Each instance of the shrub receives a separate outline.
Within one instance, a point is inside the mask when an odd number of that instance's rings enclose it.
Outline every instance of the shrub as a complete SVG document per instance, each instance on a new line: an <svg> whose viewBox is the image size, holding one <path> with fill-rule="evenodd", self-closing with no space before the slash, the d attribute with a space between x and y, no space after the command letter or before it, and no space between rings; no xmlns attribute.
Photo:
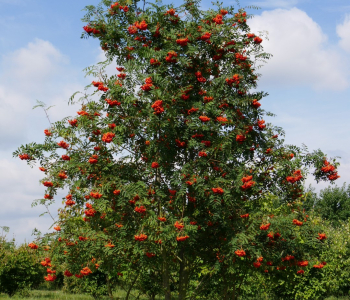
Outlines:
<svg viewBox="0 0 350 300"><path fill-rule="evenodd" d="M63 291L74 294L85 293L91 295L95 299L99 299L103 296L107 295L108 293L107 285L106 276L103 272L97 270L97 271L81 279L74 276L70 277L65 277L64 282Z"/></svg>
<svg viewBox="0 0 350 300"><path fill-rule="evenodd" d="M11 297L17 292L34 288L37 288L44 280L44 273L40 264L38 256L35 250L30 249L27 245L22 245L19 247L15 247L14 241L8 242L1 236L0 245L0 292L6 293Z"/></svg>

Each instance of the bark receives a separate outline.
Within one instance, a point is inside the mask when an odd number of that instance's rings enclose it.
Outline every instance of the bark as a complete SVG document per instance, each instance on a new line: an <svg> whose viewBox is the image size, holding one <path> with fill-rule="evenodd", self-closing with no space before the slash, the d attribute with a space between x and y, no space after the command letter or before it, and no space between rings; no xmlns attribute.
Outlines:
<svg viewBox="0 0 350 300"><path fill-rule="evenodd" d="M222 294L221 296L223 300L228 300L227 295L228 291L228 287L227 276L224 272L223 275L223 285Z"/></svg>
<svg viewBox="0 0 350 300"><path fill-rule="evenodd" d="M234 283L233 287L232 296L231 295L231 300L235 300L238 298L235 298L239 296L237 295L236 294L236 287Z"/></svg>
<svg viewBox="0 0 350 300"><path fill-rule="evenodd" d="M109 275L106 275L106 279L107 285L108 295L111 300L115 300L114 299L111 287L110 280L108 276Z"/></svg>
<svg viewBox="0 0 350 300"><path fill-rule="evenodd" d="M234 284L234 297L235 297L237 298L232 298L233 300L238 299L241 288L241 286L243 283L246 277L247 273L245 273L242 277L238 287L237 290Z"/></svg>
<svg viewBox="0 0 350 300"><path fill-rule="evenodd" d="M137 279L138 279L140 273L137 273L137 274L130 286L127 292L127 294L125 300L128 300L132 289L134 285L135 284Z"/></svg>
<svg viewBox="0 0 350 300"><path fill-rule="evenodd" d="M187 295L188 288L189 274L189 264L184 254L184 250L182 249L180 253L180 259L183 261L180 261L179 283L179 295L178 300L185 300Z"/></svg>
<svg viewBox="0 0 350 300"><path fill-rule="evenodd" d="M228 285L226 284L225 283L223 291L223 295L221 296L223 296L223 300L229 300Z"/></svg>
<svg viewBox="0 0 350 300"><path fill-rule="evenodd" d="M227 281L227 277L225 276L224 280L223 299L226 300L234 300L238 299L238 294L236 290L236 277L234 274L233 276L229 276ZM243 277L241 282L242 284L243 279Z"/></svg>
<svg viewBox="0 0 350 300"><path fill-rule="evenodd" d="M166 300L171 300L170 280L169 267L167 263L167 255L166 250L164 246L163 245L161 249L162 255L162 280L165 299ZM162 216L161 209L161 201L160 197L157 196L155 197L158 203L158 216L160 217ZM155 185L156 187L160 186L160 176L158 168L156 171ZM158 132L158 136L160 136L160 132Z"/></svg>
<svg viewBox="0 0 350 300"><path fill-rule="evenodd" d="M170 282L169 269L167 262L166 251L164 247L162 247L162 273L163 285L165 300L171 300Z"/></svg>

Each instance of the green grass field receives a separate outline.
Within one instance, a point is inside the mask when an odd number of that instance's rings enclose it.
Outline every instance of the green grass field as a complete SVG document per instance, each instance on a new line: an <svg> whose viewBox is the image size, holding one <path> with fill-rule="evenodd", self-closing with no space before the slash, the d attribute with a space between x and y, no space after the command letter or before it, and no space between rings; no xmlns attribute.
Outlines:
<svg viewBox="0 0 350 300"><path fill-rule="evenodd" d="M66 294L60 291L32 291L30 292L31 296L29 297L21 297L16 295L10 298L6 295L4 294L0 294L0 299L4 299L23 300L45 299L56 300L89 300L94 299L90 296L86 295L82 295Z"/></svg>
<svg viewBox="0 0 350 300"><path fill-rule="evenodd" d="M92 300L93 298L92 296L80 294L81 295L75 294L66 294L61 291L43 291L35 290L30 292L32 296L26 297L20 297L15 295L11 298L4 294L0 294L0 299L23 300L34 300L38 299L59 300ZM121 300L125 298L125 292L119 292L114 295L116 300ZM330 297L324 300L350 300L348 297ZM133 296L135 297L130 296L130 300L136 299L137 295ZM150 298L140 297L139 300L149 299ZM108 297L100 298L104 300L110 299ZM156 298L160 300L162 298ZM260 300L262 298L256 298Z"/></svg>
<svg viewBox="0 0 350 300"><path fill-rule="evenodd" d="M91 296L82 294L68 294L61 291L48 291L32 290L34 291L30 291L30 296L28 297L24 297L18 296L16 295L10 298L6 295L4 294L0 294L0 300L4 299L19 300L32 300L37 299L60 300L90 300L95 299ZM122 291L121 291L113 294L116 300L120 300L125 299L126 292ZM134 296L130 295L129 300L136 299L138 295L134 294L133 293ZM140 296L138 299L141 300L145 300L150 298ZM104 300L110 299L107 296L103 298L100 298ZM159 299L160 300L162 298L156 298L157 300Z"/></svg>
<svg viewBox="0 0 350 300"><path fill-rule="evenodd" d="M32 291L30 292L31 296L30 297L26 297L24 298L16 295L11 298L4 294L0 294L0 299L9 299L18 300L22 299L31 300L37 299L68 300L89 300L93 299L93 298L87 295L83 295L65 294L63 292L59 291Z"/></svg>

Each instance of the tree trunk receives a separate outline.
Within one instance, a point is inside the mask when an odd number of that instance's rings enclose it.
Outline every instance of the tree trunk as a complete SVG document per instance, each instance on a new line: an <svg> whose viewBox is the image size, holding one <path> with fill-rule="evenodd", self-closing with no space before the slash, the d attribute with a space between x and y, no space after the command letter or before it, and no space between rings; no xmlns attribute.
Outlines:
<svg viewBox="0 0 350 300"><path fill-rule="evenodd" d="M178 300L185 300L187 295L188 286L189 276L189 266L188 261L185 256L184 254L184 250L182 249L180 253L180 259L183 261L180 261L179 283L179 296Z"/></svg>
<svg viewBox="0 0 350 300"><path fill-rule="evenodd" d="M237 294L236 296L236 288L235 283L234 281L233 289L232 293L231 300L235 300L238 298L235 298L239 295Z"/></svg>
<svg viewBox="0 0 350 300"><path fill-rule="evenodd" d="M132 289L138 278L140 273L137 273L137 274L129 288L127 292L127 294L125 300L128 300Z"/></svg>
<svg viewBox="0 0 350 300"><path fill-rule="evenodd" d="M228 289L228 285L226 283L223 290L223 294L222 297L223 295L223 300L230 300L229 297Z"/></svg>
<svg viewBox="0 0 350 300"><path fill-rule="evenodd" d="M106 275L106 279L107 285L108 295L111 300L115 300L114 299L111 287L110 280L108 276L109 275Z"/></svg>
<svg viewBox="0 0 350 300"><path fill-rule="evenodd" d="M233 296L232 298L233 300L238 299L241 289L241 285L242 285L246 277L247 273L245 273L242 277L240 282L236 290L236 286L234 285L233 293L234 291ZM235 278L236 280L236 275Z"/></svg>
<svg viewBox="0 0 350 300"><path fill-rule="evenodd" d="M167 260L166 253L164 246L162 248L162 261L163 259L162 268L162 273L163 285L165 300L171 300L170 282L169 269L168 265L166 261Z"/></svg>
<svg viewBox="0 0 350 300"><path fill-rule="evenodd" d="M222 296L224 300L235 300L238 298L238 294L236 288L236 275L230 276L226 274L224 276L224 283L223 294ZM242 279L243 281L243 278Z"/></svg>
<svg viewBox="0 0 350 300"><path fill-rule="evenodd" d="M222 297L223 300L229 300L228 295L229 285L227 279L227 273L226 275L224 271L223 276L223 282Z"/></svg>

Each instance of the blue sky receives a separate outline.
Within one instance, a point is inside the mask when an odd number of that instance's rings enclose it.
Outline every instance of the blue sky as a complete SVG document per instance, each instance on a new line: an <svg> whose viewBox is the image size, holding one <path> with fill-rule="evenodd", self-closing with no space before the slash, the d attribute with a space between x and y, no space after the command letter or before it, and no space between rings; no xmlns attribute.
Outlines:
<svg viewBox="0 0 350 300"><path fill-rule="evenodd" d="M68 115L75 115L77 107L68 106L67 101L72 93L83 88L93 78L85 78L82 69L103 59L103 54L96 39L80 39L84 24L80 20L83 15L82 9L85 5L98 4L97 0L52 1L42 0L0 0L0 115L0 226L11 226L9 237L15 236L19 242L31 241L31 232L34 227L46 232L53 222L47 215L39 218L39 214L45 211L44 207L31 208L32 200L41 198L45 188L39 184L42 174L37 168L31 169L22 161L12 158L12 153L19 145L33 141L40 142L44 139L43 130L49 127L44 112L39 109L32 110L36 99L55 106L49 111L51 120L56 121ZM341 156L337 186L350 182L350 67L350 3L345 0L270 0L256 1L240 0L240 6L259 5L261 10L247 10L256 16L248 22L254 33L265 30L268 34L261 33L265 50L275 56L259 70L262 75L258 89L268 92L269 96L261 101L263 108L276 114L276 118L266 118L267 121L283 128L286 132L285 143L300 146L305 143L310 151L320 149L330 156ZM317 184L309 177L306 182L312 184L318 191L330 184L326 183ZM61 202L57 196L58 202L50 209L54 215ZM211 7L211 1L202 1L203 8ZM224 5L236 5L236 1L224 1Z"/></svg>

